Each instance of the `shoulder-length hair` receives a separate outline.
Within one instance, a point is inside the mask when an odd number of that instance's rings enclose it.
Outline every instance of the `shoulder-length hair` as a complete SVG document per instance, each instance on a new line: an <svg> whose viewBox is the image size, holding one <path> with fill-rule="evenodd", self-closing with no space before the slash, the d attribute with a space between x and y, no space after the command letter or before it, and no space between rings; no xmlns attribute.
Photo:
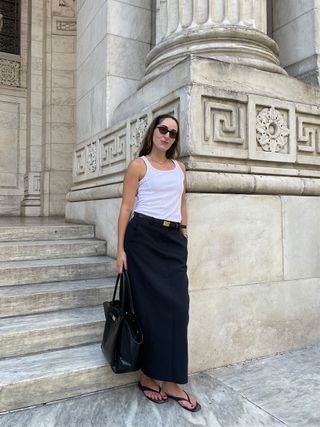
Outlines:
<svg viewBox="0 0 320 427"><path fill-rule="evenodd" d="M180 156L180 152L179 133L180 135L179 126L179 122L175 117L168 114L163 114L154 118L147 130L143 138L139 152L139 156L146 156L151 152L153 144L153 134L156 127L161 124L164 119L169 118L173 120L177 123L177 135L174 142L170 148L166 152L166 157L170 159L176 157Z"/></svg>

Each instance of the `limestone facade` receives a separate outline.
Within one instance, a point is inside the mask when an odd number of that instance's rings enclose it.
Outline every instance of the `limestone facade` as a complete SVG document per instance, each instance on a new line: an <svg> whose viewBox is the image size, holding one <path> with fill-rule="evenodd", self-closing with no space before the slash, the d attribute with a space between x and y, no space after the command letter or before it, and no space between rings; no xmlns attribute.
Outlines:
<svg viewBox="0 0 320 427"><path fill-rule="evenodd" d="M25 131L24 159L10 175L20 177L16 211L22 198L22 213L50 215L63 212L67 192L66 216L68 220L95 224L97 237L107 240L107 254L116 255L116 224L121 198L123 174L130 160L136 156L144 131L155 115L166 112L176 115L181 122L182 158L186 165L190 238L188 266L191 298L190 349L191 370L198 370L306 345L320 340L319 323L320 183L320 90L317 78L319 20L317 2L290 0L290 9L287 1L243 0L156 0L99 0L59 1L45 2L38 0L28 7L27 66L23 74L23 51L21 51L21 82L25 82L24 88L1 87L0 96L20 96L24 109L11 111L15 132L25 112ZM77 22L75 34L75 9Z"/></svg>
<svg viewBox="0 0 320 427"><path fill-rule="evenodd" d="M75 70L76 26L74 0L35 1L21 0L20 25L20 55L0 53L0 107L1 111L0 138L1 159L0 168L0 215L64 215L65 195L71 186L73 145L75 141Z"/></svg>

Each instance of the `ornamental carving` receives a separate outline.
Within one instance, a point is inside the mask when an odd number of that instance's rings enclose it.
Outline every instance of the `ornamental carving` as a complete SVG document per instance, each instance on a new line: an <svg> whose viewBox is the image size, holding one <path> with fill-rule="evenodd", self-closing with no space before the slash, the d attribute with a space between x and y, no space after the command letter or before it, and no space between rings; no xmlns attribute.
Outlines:
<svg viewBox="0 0 320 427"><path fill-rule="evenodd" d="M135 124L132 128L132 132L130 141L130 145L137 148L140 147L140 146L148 125L147 117L143 117L143 118L138 119Z"/></svg>
<svg viewBox="0 0 320 427"><path fill-rule="evenodd" d="M73 21L65 20L57 20L56 23L56 30L59 31L63 32L64 31L70 32L75 32L76 30L76 21L72 20Z"/></svg>
<svg viewBox="0 0 320 427"><path fill-rule="evenodd" d="M20 86L20 62L8 59L0 58L0 84L3 85L12 86L16 87Z"/></svg>
<svg viewBox="0 0 320 427"><path fill-rule="evenodd" d="M298 151L306 153L320 153L320 116L312 115L300 115L297 119L297 135Z"/></svg>
<svg viewBox="0 0 320 427"><path fill-rule="evenodd" d="M96 171L97 167L97 154L96 143L93 143L87 147L87 162L88 170L92 173L94 173Z"/></svg>
<svg viewBox="0 0 320 427"><path fill-rule="evenodd" d="M220 102L217 100L211 100L204 103L205 108L204 127L204 139L213 143L225 143L243 146L245 143L245 127L246 125L245 106L240 103L227 102Z"/></svg>
<svg viewBox="0 0 320 427"><path fill-rule="evenodd" d="M256 118L256 129L257 135L256 137L258 142L264 151L271 152L281 152L282 150L288 142L289 129L288 129L286 121L281 113L273 107L269 108L265 108L259 112Z"/></svg>

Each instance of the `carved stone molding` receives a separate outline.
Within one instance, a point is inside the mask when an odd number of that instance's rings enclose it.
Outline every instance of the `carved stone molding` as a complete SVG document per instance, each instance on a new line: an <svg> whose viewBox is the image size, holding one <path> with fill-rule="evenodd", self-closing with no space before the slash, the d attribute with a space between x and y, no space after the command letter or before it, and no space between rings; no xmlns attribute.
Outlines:
<svg viewBox="0 0 320 427"><path fill-rule="evenodd" d="M0 84L3 85L17 87L21 86L20 85L20 70L21 66L19 61L4 58L0 58Z"/></svg>
<svg viewBox="0 0 320 427"><path fill-rule="evenodd" d="M298 161L299 163L320 165L320 107L313 106L299 105L297 108L297 147Z"/></svg>
<svg viewBox="0 0 320 427"><path fill-rule="evenodd" d="M281 152L288 141L287 137L289 133L289 130L287 126L287 123L283 116L279 111L272 107L263 109L257 114L256 120L257 140L260 145L264 151L271 152Z"/></svg>
<svg viewBox="0 0 320 427"><path fill-rule="evenodd" d="M97 144L98 143L94 142L87 146L87 167L90 173L94 173L96 171L97 167Z"/></svg>
<svg viewBox="0 0 320 427"><path fill-rule="evenodd" d="M130 159L132 159L137 156L138 151L140 147L142 140L148 125L148 117L144 116L132 122L130 126L130 138L129 142L130 148Z"/></svg>
<svg viewBox="0 0 320 427"><path fill-rule="evenodd" d="M121 127L121 129L104 136L99 139L101 160L100 169L101 173L105 173L107 171L111 174L123 169L125 167L126 151L126 127Z"/></svg>
<svg viewBox="0 0 320 427"><path fill-rule="evenodd" d="M71 17L70 17L53 16L52 23L52 32L53 34L64 35L76 35L76 22L75 18Z"/></svg>
<svg viewBox="0 0 320 427"><path fill-rule="evenodd" d="M296 116L294 103L260 96L250 95L248 105L249 127L248 131L249 141L249 159L277 162L296 162L296 154L297 150L296 137L296 124L295 120Z"/></svg>

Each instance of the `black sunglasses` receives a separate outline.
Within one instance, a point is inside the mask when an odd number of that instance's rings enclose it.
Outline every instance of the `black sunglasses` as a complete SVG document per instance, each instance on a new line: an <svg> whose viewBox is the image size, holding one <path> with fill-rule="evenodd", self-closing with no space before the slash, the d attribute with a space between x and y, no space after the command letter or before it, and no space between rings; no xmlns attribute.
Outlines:
<svg viewBox="0 0 320 427"><path fill-rule="evenodd" d="M156 126L159 130L159 132L163 135L167 135L165 134L169 133L170 138L175 139L177 136L177 131L175 130L169 130L166 126L162 125L163 126Z"/></svg>

